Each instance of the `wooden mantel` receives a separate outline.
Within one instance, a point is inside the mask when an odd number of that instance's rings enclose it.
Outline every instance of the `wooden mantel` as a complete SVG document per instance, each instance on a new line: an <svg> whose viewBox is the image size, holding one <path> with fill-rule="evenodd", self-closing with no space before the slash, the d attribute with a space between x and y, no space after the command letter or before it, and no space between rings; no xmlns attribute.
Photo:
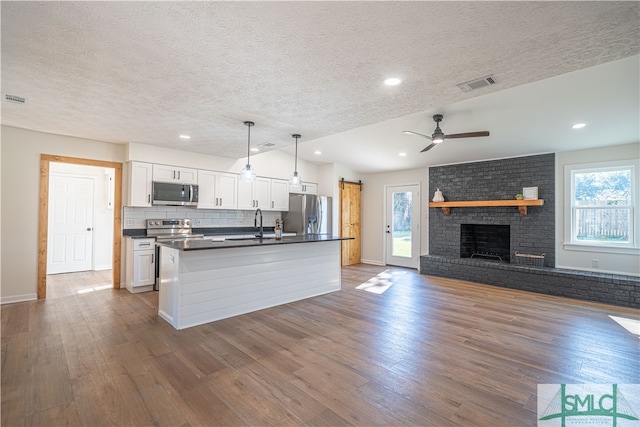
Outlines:
<svg viewBox="0 0 640 427"><path fill-rule="evenodd" d="M450 215L452 207L467 207L518 207L520 214L526 217L527 213L527 208L530 206L541 206L545 203L543 199L527 200L519 200L516 199L512 200L484 200L462 201L430 202L428 207L437 208L441 208L445 215Z"/></svg>

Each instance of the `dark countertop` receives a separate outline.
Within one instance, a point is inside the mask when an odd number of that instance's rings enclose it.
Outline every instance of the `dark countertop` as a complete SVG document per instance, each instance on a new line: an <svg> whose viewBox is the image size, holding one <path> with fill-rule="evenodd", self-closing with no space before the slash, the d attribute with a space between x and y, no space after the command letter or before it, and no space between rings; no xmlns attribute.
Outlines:
<svg viewBox="0 0 640 427"><path fill-rule="evenodd" d="M229 235L235 235L254 234L258 231L253 227L210 227L208 228L193 228L192 231L195 234L203 234L206 236ZM123 229L123 236L135 239L154 237L156 236L147 236L146 229ZM264 233L274 233L274 226L270 227L264 227Z"/></svg>
<svg viewBox="0 0 640 427"><path fill-rule="evenodd" d="M156 245L164 246L175 249L185 251L235 248L278 245L289 244L310 243L347 240L354 239L350 237L340 237L328 235L316 235L314 236L296 236L284 237L280 240L276 240L272 238L266 238L262 240L256 238L252 239L234 240L214 241L206 239L201 240L173 241L158 243Z"/></svg>

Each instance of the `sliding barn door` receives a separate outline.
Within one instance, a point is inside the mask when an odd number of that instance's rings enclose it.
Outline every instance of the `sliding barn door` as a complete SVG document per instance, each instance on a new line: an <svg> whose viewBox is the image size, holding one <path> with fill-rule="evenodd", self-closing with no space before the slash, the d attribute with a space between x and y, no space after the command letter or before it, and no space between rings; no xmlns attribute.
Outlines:
<svg viewBox="0 0 640 427"><path fill-rule="evenodd" d="M349 265L356 264L361 262L361 199L362 195L361 188L361 184L343 182L339 182L340 194L340 213L341 237L353 237L355 240L350 240L342 241L342 248L341 255L342 265Z"/></svg>

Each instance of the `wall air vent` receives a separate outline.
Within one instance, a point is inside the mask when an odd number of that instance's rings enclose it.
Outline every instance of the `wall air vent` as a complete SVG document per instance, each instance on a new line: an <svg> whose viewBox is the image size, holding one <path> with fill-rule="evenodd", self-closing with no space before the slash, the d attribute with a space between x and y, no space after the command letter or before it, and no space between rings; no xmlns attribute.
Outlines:
<svg viewBox="0 0 640 427"><path fill-rule="evenodd" d="M18 96L6 94L5 97L6 100L12 102L22 104L24 104L26 99Z"/></svg>
<svg viewBox="0 0 640 427"><path fill-rule="evenodd" d="M496 84L496 81L492 74L484 77L467 82L456 85L464 92L469 92L485 86Z"/></svg>

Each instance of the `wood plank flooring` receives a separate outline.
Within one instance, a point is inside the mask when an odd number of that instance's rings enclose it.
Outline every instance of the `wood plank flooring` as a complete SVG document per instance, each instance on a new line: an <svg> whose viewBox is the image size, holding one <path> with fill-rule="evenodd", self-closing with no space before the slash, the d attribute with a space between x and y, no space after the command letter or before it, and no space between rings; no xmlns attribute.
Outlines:
<svg viewBox="0 0 640 427"><path fill-rule="evenodd" d="M55 299L83 293L93 292L113 287L111 270L101 270L97 271L85 271L81 272L47 275L47 299Z"/></svg>
<svg viewBox="0 0 640 427"><path fill-rule="evenodd" d="M420 275L413 270L359 264L342 268L342 291L180 331L175 330L157 316L157 292L132 295L125 289L75 293L39 301L1 306L1 420L3 426L107 425L112 426L230 426L243 425L376 426L503 426L536 425L536 388L539 383L640 383L640 340L610 319L608 315L637 319L640 311ZM380 296L354 288L388 269L394 284Z"/></svg>

